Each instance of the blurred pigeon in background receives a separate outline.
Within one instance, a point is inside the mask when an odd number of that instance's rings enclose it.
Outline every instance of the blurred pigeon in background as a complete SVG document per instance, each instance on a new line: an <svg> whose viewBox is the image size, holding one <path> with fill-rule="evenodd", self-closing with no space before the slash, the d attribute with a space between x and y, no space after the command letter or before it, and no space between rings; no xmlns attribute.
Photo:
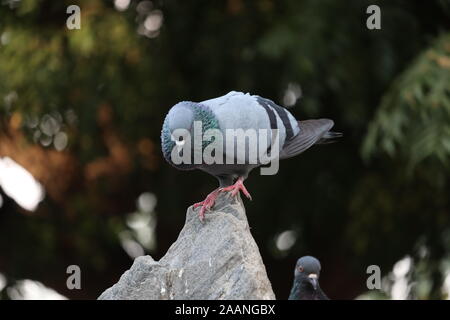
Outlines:
<svg viewBox="0 0 450 320"><path fill-rule="evenodd" d="M321 268L320 262L315 258L311 256L304 256L298 260L295 268L293 285L290 293L289 300L329 300L320 287L319 283L319 279Z"/></svg>
<svg viewBox="0 0 450 320"><path fill-rule="evenodd" d="M186 101L178 103L170 109L164 121L161 136L162 149L165 159L176 168L183 170L199 169L216 177L219 181L220 186L206 197L204 201L194 204L195 208L200 207L199 218L203 220L205 212L211 208L220 192L229 191L234 196L241 190L247 198L252 198L243 183L251 170L269 162L263 162L260 152L266 156L270 155L271 159L285 159L298 155L313 145L331 142L342 134L330 131L333 125L333 121L328 119L297 121L289 111L268 99L246 93L232 91L226 95L199 103ZM209 132L221 132L223 139L221 143L223 149L216 149L212 155L223 160L211 163L203 161L199 163L194 161L196 152L204 152L216 138L205 139L200 136L201 140L195 149L196 140L195 123L200 123L202 133ZM245 138L240 140L237 136L232 136L237 130L254 131L257 136L253 146ZM174 154L182 158L185 151L190 153L190 162L176 162L173 158ZM252 162L249 150L258 149L258 158ZM230 148L227 144L228 140L233 142ZM240 151L244 156L239 158ZM270 133L263 136L266 131Z"/></svg>

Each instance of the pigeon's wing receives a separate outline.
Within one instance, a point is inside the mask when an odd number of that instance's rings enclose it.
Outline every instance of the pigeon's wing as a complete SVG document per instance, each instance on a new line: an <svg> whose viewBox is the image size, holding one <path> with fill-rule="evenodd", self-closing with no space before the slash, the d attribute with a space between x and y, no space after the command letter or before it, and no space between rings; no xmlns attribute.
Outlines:
<svg viewBox="0 0 450 320"><path fill-rule="evenodd" d="M264 147L266 148L272 144L271 123L265 110L252 95L233 91L223 96L200 102L202 104L210 108L219 123L220 130L222 131L224 141L223 152L228 161L232 159L236 159L237 154L237 150L243 150L246 157L245 162L247 163L250 148L256 147L258 151L260 141L259 136L260 130L267 130L266 140L268 140ZM244 140L238 138L238 134L241 138L241 133L247 134L258 139L256 141ZM256 130L256 135L253 135L252 130ZM229 147L228 141L232 142ZM233 150L227 149L231 146ZM281 134L276 137L281 137Z"/></svg>
<svg viewBox="0 0 450 320"><path fill-rule="evenodd" d="M284 140L289 140L298 134L299 130L298 123L294 116L285 108L278 105L269 99L263 98L259 96L253 96L253 98L257 100L258 104L264 108L270 120L272 129L279 129L282 137L282 141L284 144Z"/></svg>
<svg viewBox="0 0 450 320"><path fill-rule="evenodd" d="M299 133L291 139L286 141L283 146L280 153L280 159L284 159L292 157L297 155L309 148L320 140L333 126L333 121L329 119L319 119L315 120L298 121L298 125L300 129Z"/></svg>
<svg viewBox="0 0 450 320"><path fill-rule="evenodd" d="M282 149L280 154L285 158L293 156L303 151L318 141L323 133L327 132L332 125L331 120L314 120L319 122L313 124L308 121L302 122L298 122L292 114L286 109L276 104L271 100L255 95L251 95L247 93L233 91L223 96L201 102L211 108L219 122L222 131L226 131L226 129L246 129L268 130L268 140L265 145L268 151L274 143L274 139L278 139L279 145ZM316 124L322 124L322 121L331 122L329 127L325 126L323 130L316 130ZM298 126L303 124L306 126L302 129ZM274 129L278 131L275 135L273 132ZM310 130L311 126L314 130Z"/></svg>

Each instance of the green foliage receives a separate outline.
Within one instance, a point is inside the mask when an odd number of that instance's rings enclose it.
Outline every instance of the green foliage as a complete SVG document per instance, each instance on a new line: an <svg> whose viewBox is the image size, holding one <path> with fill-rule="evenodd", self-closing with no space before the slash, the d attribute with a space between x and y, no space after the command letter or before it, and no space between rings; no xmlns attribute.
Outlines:
<svg viewBox="0 0 450 320"><path fill-rule="evenodd" d="M450 160L450 33L442 35L403 72L385 95L373 121L371 122L363 148L363 154L366 158L375 153L383 152L392 157L401 156L409 167L413 168L422 163L426 162L431 165L441 166L445 170L449 168Z"/></svg>

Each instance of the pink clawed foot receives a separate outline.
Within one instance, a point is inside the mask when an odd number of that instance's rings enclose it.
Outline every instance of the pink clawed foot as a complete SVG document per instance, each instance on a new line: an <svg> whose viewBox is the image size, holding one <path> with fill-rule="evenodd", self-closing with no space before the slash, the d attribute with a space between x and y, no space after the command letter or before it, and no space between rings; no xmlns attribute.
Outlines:
<svg viewBox="0 0 450 320"><path fill-rule="evenodd" d="M199 218L202 222L204 219L205 213L206 211L211 209L215 202L221 189L216 189L207 196L204 201L196 203L193 206L194 209L198 207L200 207Z"/></svg>
<svg viewBox="0 0 450 320"><path fill-rule="evenodd" d="M232 196L236 196L239 191L243 192L245 196L251 200L252 198L243 183L243 179L239 178L236 183L228 187L220 188L216 189L207 196L204 201L196 203L193 206L194 209L200 207L199 217L200 221L203 221L205 216L206 211L210 210L213 206L220 192L226 191L230 191Z"/></svg>
<svg viewBox="0 0 450 320"><path fill-rule="evenodd" d="M218 189L221 191L231 191L231 195L234 196L236 196L239 191L242 191L245 196L249 199L252 200L252 198L243 183L243 179L242 178L238 178L238 180L232 185L224 188Z"/></svg>

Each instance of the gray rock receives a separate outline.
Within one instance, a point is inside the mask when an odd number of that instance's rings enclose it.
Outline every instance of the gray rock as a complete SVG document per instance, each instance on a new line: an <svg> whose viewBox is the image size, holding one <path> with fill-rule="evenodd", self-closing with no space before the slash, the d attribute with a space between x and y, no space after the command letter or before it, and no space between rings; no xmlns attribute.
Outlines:
<svg viewBox="0 0 450 320"><path fill-rule="evenodd" d="M213 211L208 212L203 223L198 219L198 208L194 211L192 206L188 209L185 224L176 241L161 260L157 262L150 256L143 256L136 258L131 268L122 275L120 281L102 293L99 298L104 300L127 299L242 299L275 299L259 250L250 232L245 210L240 198L232 199L228 192L220 195Z"/></svg>

